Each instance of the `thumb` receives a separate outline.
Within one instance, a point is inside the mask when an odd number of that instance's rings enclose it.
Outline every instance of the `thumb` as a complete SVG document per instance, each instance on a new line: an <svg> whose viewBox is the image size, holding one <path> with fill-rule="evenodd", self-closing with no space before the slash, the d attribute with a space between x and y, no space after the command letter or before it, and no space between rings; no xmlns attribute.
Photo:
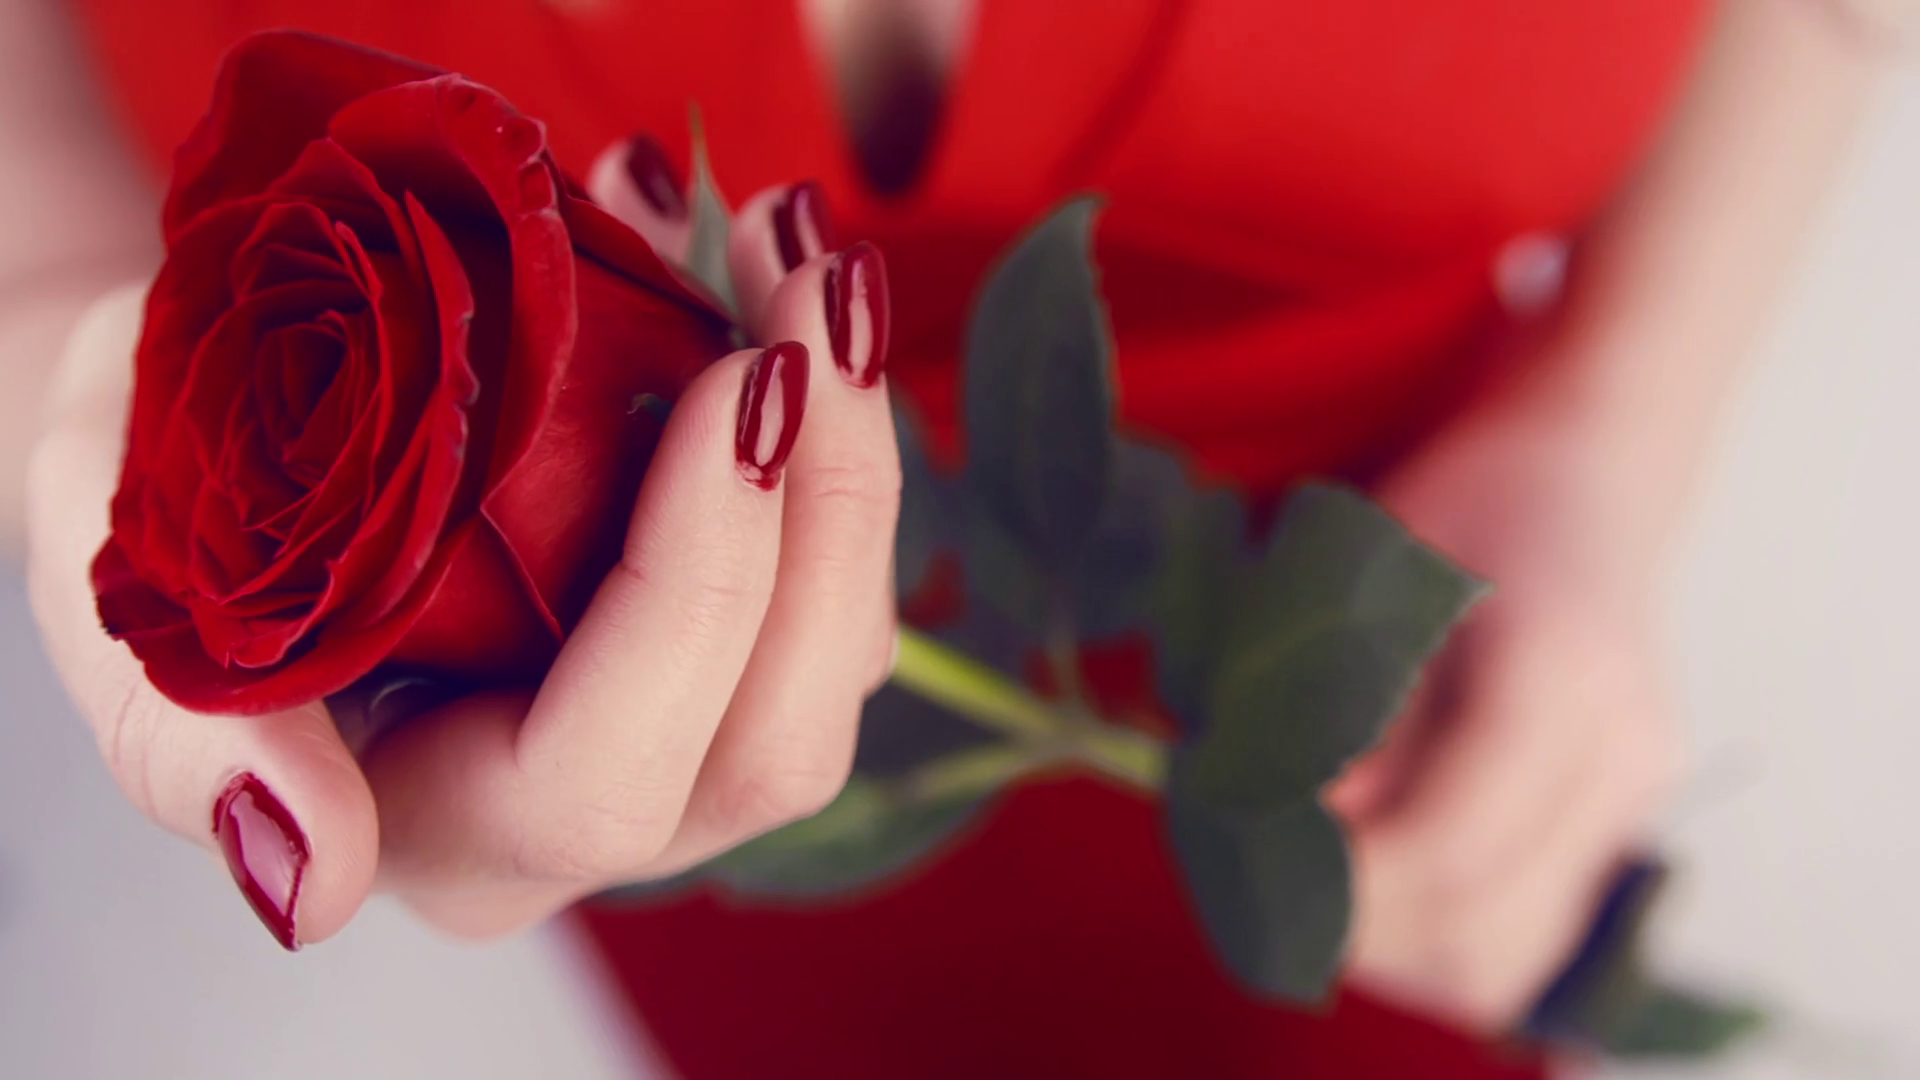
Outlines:
<svg viewBox="0 0 1920 1080"><path fill-rule="evenodd" d="M242 894L284 947L331 937L352 918L370 889L380 846L375 806L369 787L322 704L261 717L194 715L155 691L128 647L107 637L96 612L89 569L108 532L106 507L115 488L127 405L124 372L139 323L137 306L124 294L103 302L70 340L61 375L64 394L32 459L29 478L29 586L48 654L94 733L105 762L131 801L153 821L203 847L223 852Z"/></svg>

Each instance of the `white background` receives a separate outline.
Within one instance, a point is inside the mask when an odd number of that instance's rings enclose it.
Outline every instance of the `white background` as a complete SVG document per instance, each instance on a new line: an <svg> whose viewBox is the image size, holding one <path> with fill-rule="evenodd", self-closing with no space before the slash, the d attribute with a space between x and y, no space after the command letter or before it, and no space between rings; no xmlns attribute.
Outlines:
<svg viewBox="0 0 1920 1080"><path fill-rule="evenodd" d="M1731 1078L1920 1077L1920 621L1920 76L1905 76L1864 147L1723 435L1716 473L1671 596L1671 651L1699 770L1666 832L1686 871L1660 933L1663 959L1673 970L1761 992L1783 1018L1779 1036L1706 1075ZM145 825L120 801L39 656L16 570L0 567L0 1076L10 1080L195 1080L563 1077L584 1080L642 1073L638 1049L613 1020L586 963L557 930L483 951L430 940L379 901L339 940L289 959L254 924L219 866Z"/></svg>

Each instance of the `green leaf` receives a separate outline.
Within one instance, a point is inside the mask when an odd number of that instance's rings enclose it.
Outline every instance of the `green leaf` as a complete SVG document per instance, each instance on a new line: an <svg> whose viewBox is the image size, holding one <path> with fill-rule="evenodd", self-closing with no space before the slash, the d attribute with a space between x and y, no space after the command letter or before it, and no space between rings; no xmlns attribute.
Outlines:
<svg viewBox="0 0 1920 1080"><path fill-rule="evenodd" d="M902 799L888 784L856 774L832 803L813 817L768 833L712 860L703 869L708 876L741 892L790 898L824 897L876 884L913 864L964 826L984 800L976 793L912 802Z"/></svg>
<svg viewBox="0 0 1920 1080"><path fill-rule="evenodd" d="M997 741L995 733L917 694L890 683L877 690L863 708L854 763L855 774L883 780L901 778L944 757Z"/></svg>
<svg viewBox="0 0 1920 1080"><path fill-rule="evenodd" d="M1111 479L1115 406L1109 329L1091 258L1091 230L1097 203L1085 197L1066 204L1019 242L994 271L975 308L968 335L964 398L970 481L984 504L1003 529L1033 555L1052 580L1065 581L1100 518Z"/></svg>
<svg viewBox="0 0 1920 1080"><path fill-rule="evenodd" d="M985 510L977 497L966 502L962 526L962 557L967 591L1037 642L1049 634L1056 586L1036 559L995 516Z"/></svg>
<svg viewBox="0 0 1920 1080"><path fill-rule="evenodd" d="M1209 704L1209 689L1219 658L1235 596L1235 588L1249 573L1244 510L1238 498L1228 490L1194 491L1187 506L1166 518L1163 559L1149 599L1149 629L1153 637L1160 696L1189 733L1201 731Z"/></svg>
<svg viewBox="0 0 1920 1080"><path fill-rule="evenodd" d="M1627 1060L1697 1060L1718 1055L1736 1042L1760 1031L1767 1024L1764 1012L1750 1005L1718 1001L1673 987L1650 985L1643 996L1619 1016L1611 1029L1598 1033L1597 1045L1606 1055Z"/></svg>
<svg viewBox="0 0 1920 1080"><path fill-rule="evenodd" d="M1765 1013L1749 1004L1719 1000L1665 984L1649 972L1645 957L1646 930L1671 875L1666 863L1656 858L1644 857L1633 860L1619 872L1601 903L1580 949L1535 1006L1521 1031L1526 1037L1581 1046L1621 1059L1695 1060L1712 1057L1765 1025Z"/></svg>
<svg viewBox="0 0 1920 1080"><path fill-rule="evenodd" d="M1102 516L1077 566L1071 587L1075 625L1082 639L1108 638L1146 625L1168 556L1170 542L1204 496L1192 487L1182 463L1173 455L1152 445L1121 438L1115 442L1113 480Z"/></svg>
<svg viewBox="0 0 1920 1080"><path fill-rule="evenodd" d="M913 594L925 580L933 558L948 530L950 493L926 457L919 426L910 408L897 397L894 404L894 420L902 472L902 488L895 547L896 594L903 597Z"/></svg>
<svg viewBox="0 0 1920 1080"><path fill-rule="evenodd" d="M713 178L702 116L696 104L689 109L692 147L691 204L691 237L686 266L689 273L713 292L730 313L738 310L737 298L730 272L727 252L731 218L730 211Z"/></svg>
<svg viewBox="0 0 1920 1080"><path fill-rule="evenodd" d="M1254 811L1211 805L1204 791L1193 790L1184 755L1176 756L1167 789L1166 814L1171 840L1203 925L1217 954L1242 983L1264 996L1299 1002L1323 1001L1338 972L1351 916L1351 874L1346 847L1338 825L1316 800L1308 799Z"/></svg>
<svg viewBox="0 0 1920 1080"><path fill-rule="evenodd" d="M1355 492L1326 486L1308 486L1292 497L1263 560L1246 580L1234 582L1234 611L1208 695L1207 729L1191 748L1192 782L1214 806L1262 807L1305 797L1336 776L1345 764L1371 746L1398 711L1450 627L1484 591L1481 584L1417 541L1386 513Z"/></svg>

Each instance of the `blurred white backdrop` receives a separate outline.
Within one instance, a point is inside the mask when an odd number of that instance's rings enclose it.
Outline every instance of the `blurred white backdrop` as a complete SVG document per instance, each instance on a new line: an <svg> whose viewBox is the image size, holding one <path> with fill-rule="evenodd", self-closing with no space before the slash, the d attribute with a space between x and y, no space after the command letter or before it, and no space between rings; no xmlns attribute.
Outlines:
<svg viewBox="0 0 1920 1080"><path fill-rule="evenodd" d="M1920 752L1920 75L1902 75L1862 146L1724 431L1720 458L1671 594L1671 652L1680 704L1694 745L1696 777L1662 832L1683 871L1658 930L1661 959L1672 972L1761 994L1779 1017L1777 1034L1708 1071L1608 1070L1609 1080L1687 1075L1736 1080L1920 1076L1920 784L1913 779ZM293 1080L563 1077L576 1080L650 1075L644 1051L616 1023L591 967L559 929L484 950L437 942L378 900L342 938L287 958L255 924L218 865L144 824L119 798L39 655L16 568L0 569L0 1076L13 1080Z"/></svg>
<svg viewBox="0 0 1920 1080"><path fill-rule="evenodd" d="M1777 1014L1777 1035L1705 1075L1742 1080L1920 1076L1920 788L1914 768L1920 761L1920 73L1904 69L1858 151L1720 440L1720 458L1671 591L1669 634L1679 700L1691 738L1696 778L1671 815L1664 844L1684 869L1657 937L1669 967L1761 993ZM1621 1078L1700 1075L1659 1070L1618 1070Z"/></svg>

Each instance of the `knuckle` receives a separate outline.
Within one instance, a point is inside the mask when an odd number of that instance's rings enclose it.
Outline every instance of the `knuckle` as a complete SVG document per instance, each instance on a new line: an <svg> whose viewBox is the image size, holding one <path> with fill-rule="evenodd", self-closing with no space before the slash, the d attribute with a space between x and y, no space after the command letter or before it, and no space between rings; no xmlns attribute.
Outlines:
<svg viewBox="0 0 1920 1080"><path fill-rule="evenodd" d="M743 840L819 813L841 793L850 773L850 763L800 760L740 770L738 776L726 784L716 799L716 812L723 832Z"/></svg>
<svg viewBox="0 0 1920 1080"><path fill-rule="evenodd" d="M647 808L651 801L622 796L573 801L552 816L548 824L536 833L522 838L514 847L513 869L517 877L539 881L602 882L618 879L642 870L665 849L677 825L678 817Z"/></svg>
<svg viewBox="0 0 1920 1080"><path fill-rule="evenodd" d="M630 552L616 564L615 573L627 579L628 587L611 590L608 617L619 625L631 625L641 620L643 613L669 594L681 617L684 636L689 641L708 642L722 637L737 623L743 611L755 610L765 602L767 591L765 585L742 571L744 561L736 551L737 545L717 544L699 545L703 557L689 561L675 573L657 573L646 555Z"/></svg>
<svg viewBox="0 0 1920 1080"><path fill-rule="evenodd" d="M823 462L814 467L791 475L789 481L795 485L795 494L808 501L817 512L827 517L829 524L855 529L871 529L879 522L889 522L897 515L901 494L901 475L897 462Z"/></svg>

